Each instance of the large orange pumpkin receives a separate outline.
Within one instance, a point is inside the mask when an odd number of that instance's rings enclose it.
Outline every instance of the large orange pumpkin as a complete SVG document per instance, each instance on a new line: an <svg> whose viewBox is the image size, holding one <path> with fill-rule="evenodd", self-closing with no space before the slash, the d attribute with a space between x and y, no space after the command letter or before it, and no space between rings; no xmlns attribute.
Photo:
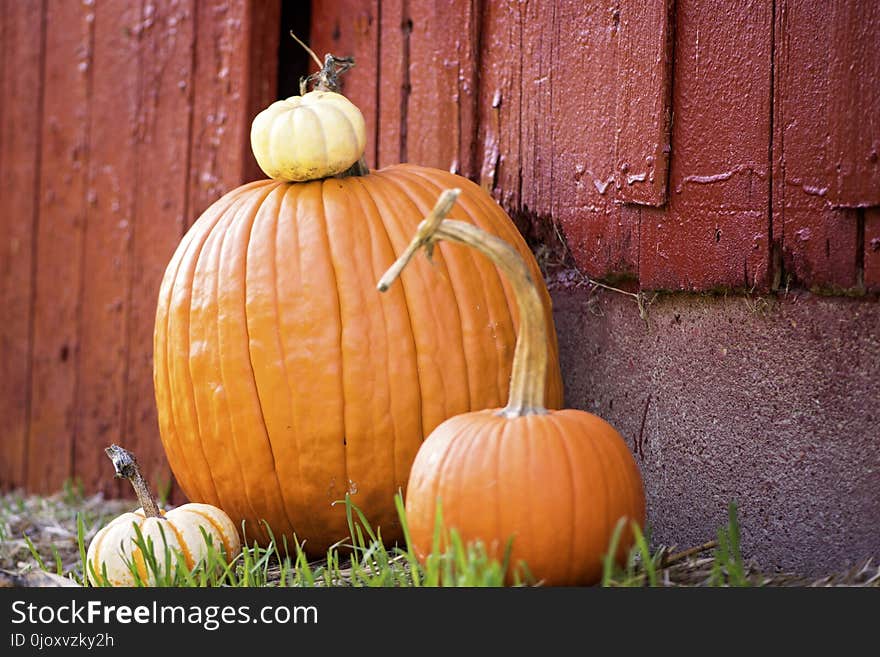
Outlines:
<svg viewBox="0 0 880 657"><path fill-rule="evenodd" d="M446 420L431 433L418 452L410 474L405 504L412 549L424 561L435 538L438 503L445 526L456 530L465 542L481 541L492 556L500 559L512 538L511 564L524 561L537 579L548 585L584 585L596 582L601 574L602 560L618 522L623 519L625 526L617 556L620 560L634 539L628 523L645 524L645 498L638 466L620 434L601 417L578 410L547 410L545 381L554 343L547 335L546 310L533 268L524 263L520 254L506 242L467 223L444 219L440 211L421 224L414 239L378 285L385 291L419 248L431 249L440 240L451 240L474 248L461 250L481 253L496 263L510 280L516 294L521 321L507 406L463 414ZM454 198L456 190L448 190L441 199ZM450 205L444 200L437 207Z"/></svg>
<svg viewBox="0 0 880 657"><path fill-rule="evenodd" d="M537 281L542 279L537 264L509 217L481 187L448 172L411 165L399 165L362 175L302 182L263 180L234 189L209 207L184 237L166 270L159 296L154 339L154 379L161 438L174 475L189 499L220 507L238 523L245 519L248 536L265 541L264 520L276 535L295 535L313 555L348 535L344 510L331 505L348 493L389 542L400 537L393 495L405 487L412 462L424 437L449 416L500 404L508 391L518 314L513 292L493 265L468 249L441 247L431 264L414 265L391 295L377 295L374 280L392 263L443 188L457 186L464 190L453 214L514 244ZM549 295L541 285L552 352L546 395L552 406L563 403Z"/></svg>

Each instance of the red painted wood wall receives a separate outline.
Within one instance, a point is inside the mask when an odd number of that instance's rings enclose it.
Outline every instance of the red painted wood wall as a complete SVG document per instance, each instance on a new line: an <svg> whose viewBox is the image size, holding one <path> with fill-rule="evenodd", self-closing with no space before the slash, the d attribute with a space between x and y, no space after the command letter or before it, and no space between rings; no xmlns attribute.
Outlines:
<svg viewBox="0 0 880 657"><path fill-rule="evenodd" d="M525 228L549 243L557 226L582 270L595 277L630 277L644 289L699 290L730 288L765 290L795 286L855 294L880 288L880 52L876 46L880 3L856 0L828 3L811 0L715 1L701 0L611 0L607 3L543 0L525 2L396 0L314 0L311 43L316 51L356 56L358 66L345 82L345 90L364 110L374 136L368 152L375 167L405 160L455 170L483 183Z"/></svg>
<svg viewBox="0 0 880 657"><path fill-rule="evenodd" d="M880 290L880 51L876 48L880 3L855 0L827 3L810 0L688 0L532 1L312 0L310 41L316 52L356 56L358 64L345 80L345 90L364 110L371 132L367 159L376 167L404 160L455 170L480 182L510 211L524 231L558 251L563 236L577 265L590 276L628 280L631 286L677 290L813 288L856 295ZM108 481L101 446L119 440L137 452L153 481L170 479L158 439L151 380L152 324L158 281L179 238L199 213L223 192L258 175L246 137L252 116L275 97L281 12L279 0L0 0L0 388L0 487L52 491L73 475L88 489L119 490Z"/></svg>
<svg viewBox="0 0 880 657"><path fill-rule="evenodd" d="M143 3L118 0L0 0L0 175L0 418L0 486L52 492L75 475L87 490L115 491L102 448L118 440L135 451L154 483L172 480L159 441L152 386L152 332L159 282L175 246L195 217L223 192L260 174L247 146L250 121L258 109L274 99L280 3L251 0L147 0Z"/></svg>

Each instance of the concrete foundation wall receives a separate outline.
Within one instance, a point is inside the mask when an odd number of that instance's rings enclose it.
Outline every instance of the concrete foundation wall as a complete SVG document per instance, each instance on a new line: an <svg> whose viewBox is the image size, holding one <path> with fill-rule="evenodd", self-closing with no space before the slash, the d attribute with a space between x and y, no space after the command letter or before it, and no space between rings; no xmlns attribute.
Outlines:
<svg viewBox="0 0 880 657"><path fill-rule="evenodd" d="M619 429L636 455L647 488L649 521L655 543L689 547L714 538L717 527L725 523L728 501L738 502L744 555L763 566L812 575L842 568L868 556L880 557L880 303L875 301L818 297L807 294L763 297L678 295L655 298L643 322L634 299L617 293L574 286L554 286L552 291L568 405L599 414Z"/></svg>

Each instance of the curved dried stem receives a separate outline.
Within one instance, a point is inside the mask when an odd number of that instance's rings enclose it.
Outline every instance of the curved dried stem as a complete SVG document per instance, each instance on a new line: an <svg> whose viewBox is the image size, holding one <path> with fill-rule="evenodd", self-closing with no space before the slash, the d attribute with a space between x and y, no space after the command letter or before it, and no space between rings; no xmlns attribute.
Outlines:
<svg viewBox="0 0 880 657"><path fill-rule="evenodd" d="M445 219L461 190L453 188L443 192L433 210L418 226L416 235L402 254L381 278L377 286L380 291L386 291L418 250L423 247L430 259L434 242L446 240L470 246L490 258L503 273L513 289L519 310L520 324L514 353L507 406L498 413L509 418L545 413L545 386L548 363L547 334L544 305L526 264L517 251L505 241L469 223Z"/></svg>
<svg viewBox="0 0 880 657"><path fill-rule="evenodd" d="M300 95L307 93L309 83L315 82L315 90L331 91L339 94L341 87L339 76L354 66L355 62L354 57L338 57L328 53L323 62L311 48L296 36L294 32L290 31L291 36L309 55L319 68L318 72L300 78Z"/></svg>
<svg viewBox="0 0 880 657"><path fill-rule="evenodd" d="M104 451L112 461L115 471L115 477L128 479L133 487L146 517L162 517L159 509L146 481L142 475L135 457L132 453L117 445L113 444Z"/></svg>
<svg viewBox="0 0 880 657"><path fill-rule="evenodd" d="M312 49L300 39L296 35L291 29L290 35L310 56L320 69L324 66L320 59Z"/></svg>
<svg viewBox="0 0 880 657"><path fill-rule="evenodd" d="M325 91L329 91L337 93L341 93L341 89L340 76L355 65L355 61L353 57L338 57L328 53L320 70L315 73L300 79L300 96L308 92L309 83L314 83L314 90Z"/></svg>
<svg viewBox="0 0 880 657"><path fill-rule="evenodd" d="M460 194L460 188L446 189L440 196L433 209L418 226L416 235L404 251L395 262L385 273L378 282L377 289L381 292L385 292L398 277L411 259L420 248L425 248L426 254L430 261L433 253L433 244L436 239L434 235L438 227L448 214Z"/></svg>

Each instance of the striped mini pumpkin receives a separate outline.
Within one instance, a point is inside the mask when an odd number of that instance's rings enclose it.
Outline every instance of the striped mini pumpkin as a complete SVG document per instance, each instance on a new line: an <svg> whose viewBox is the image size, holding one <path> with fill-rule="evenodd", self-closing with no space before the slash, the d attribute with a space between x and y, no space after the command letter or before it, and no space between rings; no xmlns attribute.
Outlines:
<svg viewBox="0 0 880 657"><path fill-rule="evenodd" d="M148 517L142 508L118 516L96 534L88 548L86 564L89 580L93 585L108 584L112 586L134 586L138 583L132 570L136 571L141 584L155 585L156 572L148 566L140 546L152 542L157 570L173 579L179 553L184 557L186 567L190 570L208 555L207 535L218 555L225 551L226 561L232 561L241 548L238 532L229 517L220 510L207 504L189 503L163 513L157 517ZM166 563L166 557L170 555L172 563Z"/></svg>

